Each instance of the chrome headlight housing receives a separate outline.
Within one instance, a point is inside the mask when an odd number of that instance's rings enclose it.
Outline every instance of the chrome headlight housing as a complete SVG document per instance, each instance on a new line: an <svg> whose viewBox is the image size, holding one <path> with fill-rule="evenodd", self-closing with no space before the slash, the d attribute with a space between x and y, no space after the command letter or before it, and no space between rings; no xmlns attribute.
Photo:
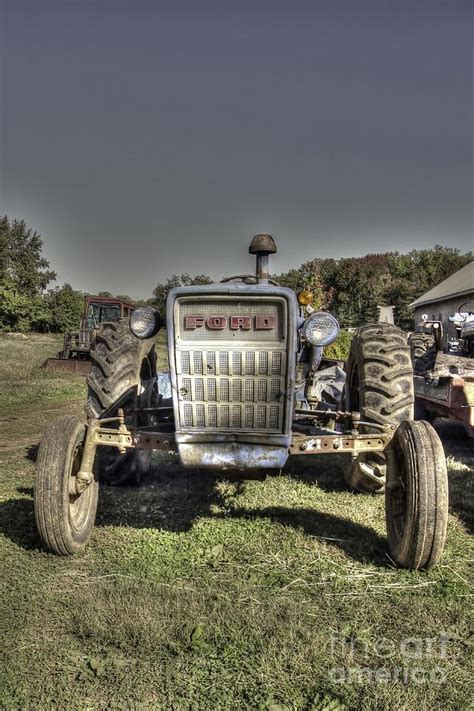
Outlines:
<svg viewBox="0 0 474 711"><path fill-rule="evenodd" d="M156 310L149 306L135 308L130 317L130 329L135 336L140 339L147 339L152 337L157 334L161 327L162 323L161 317Z"/></svg>
<svg viewBox="0 0 474 711"><path fill-rule="evenodd" d="M340 329L337 319L329 313L320 311L316 311L307 318L302 327L302 333L304 337L311 345L321 347L327 346L333 342L338 336Z"/></svg>

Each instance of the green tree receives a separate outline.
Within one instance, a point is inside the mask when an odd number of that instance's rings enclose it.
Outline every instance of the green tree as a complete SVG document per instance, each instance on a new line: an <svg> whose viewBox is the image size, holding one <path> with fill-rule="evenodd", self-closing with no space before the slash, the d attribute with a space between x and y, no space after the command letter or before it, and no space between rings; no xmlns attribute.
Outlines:
<svg viewBox="0 0 474 711"><path fill-rule="evenodd" d="M78 330L84 306L84 295L80 292L74 290L70 284L66 283L62 286L50 291L45 300L46 302L49 314L48 323L49 330L54 332L65 333Z"/></svg>
<svg viewBox="0 0 474 711"><path fill-rule="evenodd" d="M334 310L342 325L346 327L354 327L377 319L377 305L385 303L385 289L390 280L388 254L370 254L363 257L351 258L344 258L338 261L337 268L332 270L331 275L326 284L327 289L332 288L334 293Z"/></svg>
<svg viewBox="0 0 474 711"><path fill-rule="evenodd" d="M298 293L304 290L310 291L313 295L313 299L311 305L316 309L328 309L333 301L334 295L334 291L332 287L326 288L323 281L321 269L324 260L316 258L305 263L297 269L292 269L285 273L275 276L275 280L282 286L289 288Z"/></svg>
<svg viewBox="0 0 474 711"><path fill-rule="evenodd" d="M42 254L43 240L37 232L27 228L23 220L10 220L6 215L0 219L0 284L6 285L10 284L21 294L33 297L44 293L51 280L55 279L56 275L50 268L49 262Z"/></svg>
<svg viewBox="0 0 474 711"><path fill-rule="evenodd" d="M391 280L386 289L386 299L395 306L396 321L404 328L409 329L413 328L413 313L409 306L414 300L447 278L473 260L473 253L460 254L458 249L436 245L433 249L413 250L407 254L394 253L389 255L390 272Z"/></svg>
<svg viewBox="0 0 474 711"><path fill-rule="evenodd" d="M346 360L349 354L352 336L347 330L341 330L334 342L325 348L325 357L340 360Z"/></svg>
<svg viewBox="0 0 474 711"><path fill-rule="evenodd" d="M187 273L183 273L179 275L175 274L168 278L164 284L158 283L153 291L153 298L149 300L149 303L155 307L161 315L164 315L166 311L166 301L169 291L173 288L184 286L203 285L212 284L213 282L211 278L202 274L192 277Z"/></svg>
<svg viewBox="0 0 474 711"><path fill-rule="evenodd" d="M128 295L124 294L117 294L115 298L119 300L124 301L135 303L137 301L133 299Z"/></svg>
<svg viewBox="0 0 474 711"><path fill-rule="evenodd" d="M2 330L23 332L31 330L47 330L48 326L49 314L45 301L41 296L32 296L19 292L11 282L4 281L0 288L0 323Z"/></svg>
<svg viewBox="0 0 474 711"><path fill-rule="evenodd" d="M6 215L0 218L0 329L22 331L47 328L48 310L44 298L45 291L50 281L56 277L55 273L49 269L49 263L42 254L43 241L40 235L28 228L23 220L10 220Z"/></svg>
<svg viewBox="0 0 474 711"><path fill-rule="evenodd" d="M304 278L301 268L297 269L292 268L287 272L277 275L273 275L273 279L281 286L292 289L296 294L305 289Z"/></svg>
<svg viewBox="0 0 474 711"><path fill-rule="evenodd" d="M377 305L395 305L395 321L405 329L413 328L413 313L409 306L412 301L457 271L474 258L472 253L460 254L459 250L438 245L431 249L413 250L407 254L391 252L338 259L315 259L276 277L279 283L296 291L311 289L315 294L315 308L330 308L335 314L343 327L355 327L378 318Z"/></svg>

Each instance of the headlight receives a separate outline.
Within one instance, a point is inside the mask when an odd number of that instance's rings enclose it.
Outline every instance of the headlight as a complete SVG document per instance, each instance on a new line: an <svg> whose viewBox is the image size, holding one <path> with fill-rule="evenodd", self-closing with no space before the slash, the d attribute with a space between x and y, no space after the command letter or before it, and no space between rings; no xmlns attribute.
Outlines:
<svg viewBox="0 0 474 711"><path fill-rule="evenodd" d="M144 339L150 338L157 334L162 324L161 318L157 311L151 307L147 306L135 308L130 317L130 328L132 332L137 338Z"/></svg>
<svg viewBox="0 0 474 711"><path fill-rule="evenodd" d="M304 336L312 345L321 347L326 346L333 342L337 338L340 328L338 322L335 317L328 313L319 311L312 314L305 322L302 328L302 332Z"/></svg>

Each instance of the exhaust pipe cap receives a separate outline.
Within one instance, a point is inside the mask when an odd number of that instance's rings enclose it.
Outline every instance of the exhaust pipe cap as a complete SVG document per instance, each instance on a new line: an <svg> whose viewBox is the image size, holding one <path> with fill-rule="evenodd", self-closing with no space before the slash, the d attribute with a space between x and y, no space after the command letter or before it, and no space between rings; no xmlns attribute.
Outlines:
<svg viewBox="0 0 474 711"><path fill-rule="evenodd" d="M249 249L249 254L263 255L261 256L277 253L277 248L273 238L270 234L259 234L254 236L250 244Z"/></svg>

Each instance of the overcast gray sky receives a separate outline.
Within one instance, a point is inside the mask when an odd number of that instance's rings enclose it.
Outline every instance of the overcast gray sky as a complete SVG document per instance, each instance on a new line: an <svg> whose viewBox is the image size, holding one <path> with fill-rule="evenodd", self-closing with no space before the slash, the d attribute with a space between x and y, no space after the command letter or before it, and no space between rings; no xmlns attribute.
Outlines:
<svg viewBox="0 0 474 711"><path fill-rule="evenodd" d="M255 268L246 250L252 234L262 231L273 232L280 250L271 264L276 273L316 256L348 256L380 251L428 247L438 243L469 250L473 247L472 64L472 3L462 0L271 0L188 0L0 0L2 83L1 99L0 212L23 219L43 235L45 252L61 281L91 292L103 289L149 297L156 282L183 271L221 276Z"/></svg>

